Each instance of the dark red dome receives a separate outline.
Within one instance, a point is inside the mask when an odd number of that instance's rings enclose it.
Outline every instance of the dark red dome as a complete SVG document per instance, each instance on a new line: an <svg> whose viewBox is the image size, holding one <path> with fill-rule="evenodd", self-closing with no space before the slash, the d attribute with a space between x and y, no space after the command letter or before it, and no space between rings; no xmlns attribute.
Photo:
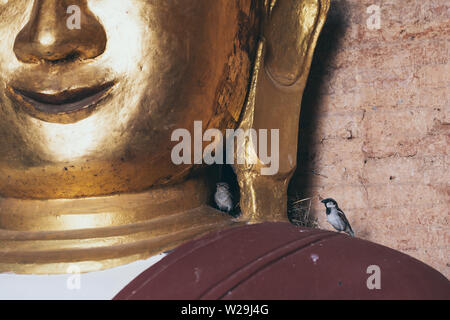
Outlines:
<svg viewBox="0 0 450 320"><path fill-rule="evenodd" d="M441 274L427 265L409 256L389 248L345 235L321 230L301 228L285 223L265 223L256 225L248 225L215 232L181 246L159 262L141 274L119 293L114 299L278 299L450 299L450 285L448 280ZM379 266L381 289L369 289L367 283L372 274L367 272L370 266Z"/></svg>

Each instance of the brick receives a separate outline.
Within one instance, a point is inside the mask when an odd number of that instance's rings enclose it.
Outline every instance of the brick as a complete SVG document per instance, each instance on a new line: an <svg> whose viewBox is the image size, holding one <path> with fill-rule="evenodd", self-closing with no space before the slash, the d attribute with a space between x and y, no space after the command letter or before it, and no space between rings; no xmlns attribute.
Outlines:
<svg viewBox="0 0 450 320"><path fill-rule="evenodd" d="M419 86L422 87L426 86L427 87L443 87L445 88L450 86L450 64L444 64L442 65L426 65L418 67L417 76L419 80Z"/></svg>
<svg viewBox="0 0 450 320"><path fill-rule="evenodd" d="M364 167L364 178L373 183L394 185L398 183L419 183L426 184L435 183L444 184L449 181L449 177L445 170L445 156L441 155L425 157L415 157L407 158L395 157L379 159L368 159Z"/></svg>
<svg viewBox="0 0 450 320"><path fill-rule="evenodd" d="M389 184L373 185L369 184L366 186L369 197L369 203L372 208L396 207L413 205L418 206L423 206L433 204L442 204L449 200L447 195L446 197L448 186L435 184L432 185L428 184L411 183L409 184ZM402 222L398 221L399 225Z"/></svg>
<svg viewBox="0 0 450 320"><path fill-rule="evenodd" d="M448 252L448 248L444 247L442 248L421 248L415 251L409 252L411 251L405 251L405 253L410 255L414 257L419 260L427 262L430 266L435 268L448 278L450 278L450 262Z"/></svg>
<svg viewBox="0 0 450 320"><path fill-rule="evenodd" d="M413 57L414 61L414 65L425 65L436 64L440 65L449 63L449 55L450 39L445 39L443 40L430 40L422 41L418 43L411 48L411 53Z"/></svg>
<svg viewBox="0 0 450 320"><path fill-rule="evenodd" d="M435 147L431 153L439 152L443 137L442 135L437 136L435 133L441 132L445 130L439 122L442 117L443 111L439 110L423 108L416 108L414 109L403 109L399 110L391 109L383 112L375 111L368 111L365 116L364 123L366 127L366 135L363 150L367 155L368 158L381 158L395 156L408 157L425 154L421 152L421 146L426 149L431 147ZM436 146L432 145L436 140Z"/></svg>
<svg viewBox="0 0 450 320"><path fill-rule="evenodd" d="M349 140L357 138L361 136L360 126L364 111L360 110L362 111L351 113L344 113L324 114L318 117L314 123L311 123L309 128L305 126L305 130L314 130L316 135L322 140L334 139L341 138L339 139Z"/></svg>
<svg viewBox="0 0 450 320"><path fill-rule="evenodd" d="M373 1L338 1L336 0L332 2L332 9L330 14L331 26L336 26L337 21L344 19L347 23L343 23L346 32L343 38L343 42L352 47L369 46L381 42L394 42L402 40L413 40L432 39L448 37L450 33L447 27L449 12L449 4L443 0L436 2L423 1L421 0L385 1L377 3ZM374 4L379 5L381 10L381 25L379 30L370 30L367 26L367 21L370 15L366 11L369 6Z"/></svg>
<svg viewBox="0 0 450 320"><path fill-rule="evenodd" d="M450 103L450 90L446 87L421 87L418 89L419 101L419 105L425 107L442 109L448 113L450 108L449 109ZM448 116L444 116L447 118L448 120Z"/></svg>

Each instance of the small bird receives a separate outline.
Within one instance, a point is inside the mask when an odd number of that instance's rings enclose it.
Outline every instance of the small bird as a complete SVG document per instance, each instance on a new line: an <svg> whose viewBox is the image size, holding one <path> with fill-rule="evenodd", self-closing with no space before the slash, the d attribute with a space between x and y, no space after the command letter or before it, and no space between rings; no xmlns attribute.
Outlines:
<svg viewBox="0 0 450 320"><path fill-rule="evenodd" d="M327 220L336 230L345 232L354 238L354 233L344 213L338 206L337 202L333 198L328 198L321 201L325 205L326 209Z"/></svg>
<svg viewBox="0 0 450 320"><path fill-rule="evenodd" d="M233 209L233 199L231 191L230 193L230 188L228 184L224 182L220 182L216 184L216 191L214 197L215 202L218 208L223 211L230 213Z"/></svg>

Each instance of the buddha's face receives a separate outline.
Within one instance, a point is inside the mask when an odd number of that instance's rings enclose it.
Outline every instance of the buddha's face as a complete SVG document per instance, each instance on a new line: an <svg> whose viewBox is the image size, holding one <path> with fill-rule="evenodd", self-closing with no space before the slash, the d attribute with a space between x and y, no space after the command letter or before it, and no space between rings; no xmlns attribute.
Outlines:
<svg viewBox="0 0 450 320"><path fill-rule="evenodd" d="M245 99L250 73L255 41L258 33L258 0L33 0L0 0L0 195L7 197L30 198L68 198L137 191L179 179L192 169L188 166L175 166L170 159L171 148L177 142L171 142L171 133L178 128L192 129L195 121L202 121L205 127L223 128L235 126ZM80 29L76 27L77 10L66 11L71 4L80 8L81 18Z"/></svg>

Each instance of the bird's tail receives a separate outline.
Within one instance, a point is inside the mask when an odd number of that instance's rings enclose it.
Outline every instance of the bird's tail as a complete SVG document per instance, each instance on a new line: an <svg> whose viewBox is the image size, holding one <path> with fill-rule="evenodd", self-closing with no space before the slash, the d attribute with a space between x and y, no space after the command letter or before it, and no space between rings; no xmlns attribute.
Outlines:
<svg viewBox="0 0 450 320"><path fill-rule="evenodd" d="M344 231L350 235L350 236L355 237L354 231L353 231L351 227L349 227Z"/></svg>

